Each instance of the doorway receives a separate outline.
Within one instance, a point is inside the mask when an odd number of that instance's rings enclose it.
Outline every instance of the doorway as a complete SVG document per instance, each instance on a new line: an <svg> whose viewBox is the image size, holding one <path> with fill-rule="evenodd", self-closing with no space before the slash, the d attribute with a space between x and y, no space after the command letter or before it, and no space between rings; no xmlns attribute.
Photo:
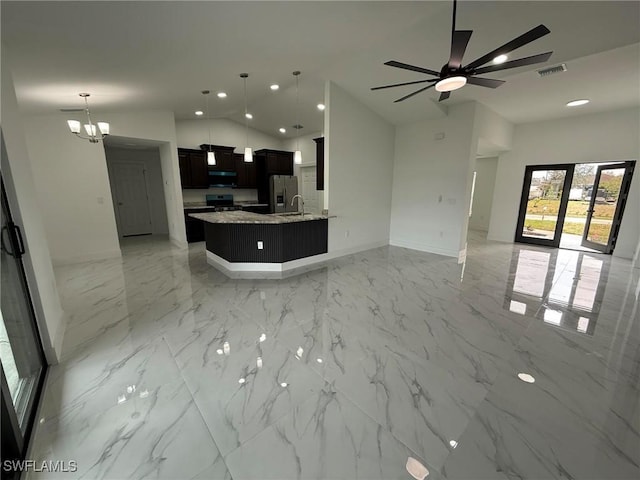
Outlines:
<svg viewBox="0 0 640 480"><path fill-rule="evenodd" d="M631 183L635 162L628 161L610 164L579 164L539 165L526 167L515 241L517 242L606 253L613 253Z"/></svg>
<svg viewBox="0 0 640 480"><path fill-rule="evenodd" d="M320 206L318 196L316 177L316 166L300 167L300 173L302 185L302 193L305 204L305 211L311 213L320 213Z"/></svg>
<svg viewBox="0 0 640 480"><path fill-rule="evenodd" d="M152 223L151 219L145 167L142 162L111 162L112 179L117 218L120 236L124 237L140 235L147 235L152 233Z"/></svg>
<svg viewBox="0 0 640 480"><path fill-rule="evenodd" d="M0 264L1 283L0 298L0 352L2 435L3 460L20 460L25 458L27 446L44 380L46 365L43 350L35 321L35 315L27 282L22 258L26 251L26 246L23 239L20 226L14 223L9 207L3 180L0 176L1 194L1 219ZM5 468L3 463L2 478L13 478L19 476L17 472Z"/></svg>

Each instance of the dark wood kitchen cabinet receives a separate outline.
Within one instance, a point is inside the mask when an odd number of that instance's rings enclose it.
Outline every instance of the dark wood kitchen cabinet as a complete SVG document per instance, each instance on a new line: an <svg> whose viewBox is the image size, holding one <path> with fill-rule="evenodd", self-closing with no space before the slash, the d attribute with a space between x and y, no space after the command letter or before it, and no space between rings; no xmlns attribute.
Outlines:
<svg viewBox="0 0 640 480"><path fill-rule="evenodd" d="M183 149L178 149L179 167L180 171L181 183L183 189L206 189L209 185L209 181L206 160L206 153L199 150Z"/></svg>
<svg viewBox="0 0 640 480"><path fill-rule="evenodd" d="M244 162L244 154L234 154L235 170L237 173L237 188L250 188L255 189L257 186L257 180L256 165L255 161L250 163Z"/></svg>
<svg viewBox="0 0 640 480"><path fill-rule="evenodd" d="M313 139L316 144L316 190L324 190L324 137L321 137Z"/></svg>
<svg viewBox="0 0 640 480"><path fill-rule="evenodd" d="M215 152L216 162L216 166L208 166L208 169L214 171L235 171L235 165L234 153L235 147L222 146L218 145L211 145L211 151ZM209 144L202 144L200 146L206 157L206 155L209 150Z"/></svg>

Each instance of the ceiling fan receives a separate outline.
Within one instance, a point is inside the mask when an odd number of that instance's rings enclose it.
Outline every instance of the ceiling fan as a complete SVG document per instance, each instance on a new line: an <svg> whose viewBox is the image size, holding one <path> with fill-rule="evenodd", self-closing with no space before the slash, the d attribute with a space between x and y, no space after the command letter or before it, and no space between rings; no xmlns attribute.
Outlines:
<svg viewBox="0 0 640 480"><path fill-rule="evenodd" d="M424 83L430 84L394 101L394 103L401 102L434 86L437 91L441 92L439 101L445 100L450 97L450 92L469 84L492 88L496 88L506 82L501 80L479 77L477 75L545 62L547 61L553 52L548 52L515 60L505 62L507 54L550 33L549 29L542 24L534 28L466 65L461 64L468 43L473 32L472 30L455 30L457 0L453 1L451 52L448 63L443 66L439 72L425 68L394 61L385 62L385 65L426 74L437 78L374 87L370 90L377 90ZM494 65L482 66L493 60Z"/></svg>

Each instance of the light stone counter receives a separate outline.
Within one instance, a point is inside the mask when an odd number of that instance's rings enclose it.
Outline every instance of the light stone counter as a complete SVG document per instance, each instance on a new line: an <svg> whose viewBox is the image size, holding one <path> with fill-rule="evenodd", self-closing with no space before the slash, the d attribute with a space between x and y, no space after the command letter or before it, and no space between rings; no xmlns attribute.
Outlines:
<svg viewBox="0 0 640 480"><path fill-rule="evenodd" d="M305 214L304 216L298 213L276 214L260 214L243 211L226 211L222 212L198 213L189 214L189 216L209 223L220 224L283 224L327 219L327 216L312 214Z"/></svg>

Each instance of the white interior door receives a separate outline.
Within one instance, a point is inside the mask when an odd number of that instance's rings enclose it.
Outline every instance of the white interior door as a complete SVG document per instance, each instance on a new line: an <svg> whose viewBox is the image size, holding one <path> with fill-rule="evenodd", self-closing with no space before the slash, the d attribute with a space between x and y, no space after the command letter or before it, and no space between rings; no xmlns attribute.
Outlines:
<svg viewBox="0 0 640 480"><path fill-rule="evenodd" d="M305 203L305 211L312 213L320 213L320 208L318 198L318 192L316 189L316 166L310 166L308 167L302 167L300 172L302 179L302 193Z"/></svg>
<svg viewBox="0 0 640 480"><path fill-rule="evenodd" d="M152 234L152 228L144 164L135 162L114 162L112 166L115 196L114 201L118 216L121 236Z"/></svg>

